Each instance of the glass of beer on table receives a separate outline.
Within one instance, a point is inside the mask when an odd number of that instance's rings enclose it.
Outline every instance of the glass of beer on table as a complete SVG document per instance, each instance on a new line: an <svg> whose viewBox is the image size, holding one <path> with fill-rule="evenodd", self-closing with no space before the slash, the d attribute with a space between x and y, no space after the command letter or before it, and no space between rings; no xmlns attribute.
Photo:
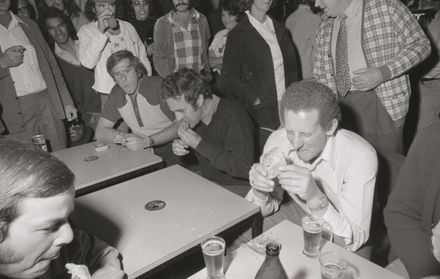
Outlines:
<svg viewBox="0 0 440 279"><path fill-rule="evenodd" d="M207 279L225 279L224 272L224 263L225 243L224 239L220 237L216 236L211 236L213 237L209 237L201 243L202 250L207 272Z"/></svg>

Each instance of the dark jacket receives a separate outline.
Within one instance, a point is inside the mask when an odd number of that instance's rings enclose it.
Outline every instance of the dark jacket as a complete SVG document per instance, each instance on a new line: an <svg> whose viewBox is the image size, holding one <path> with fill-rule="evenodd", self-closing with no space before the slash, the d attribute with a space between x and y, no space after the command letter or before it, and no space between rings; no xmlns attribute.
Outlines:
<svg viewBox="0 0 440 279"><path fill-rule="evenodd" d="M251 24L246 15L235 28L229 33L224 54L220 83L220 87L223 93L234 97L244 103L259 127L265 127L273 129L277 129L279 125L278 103L271 51L269 46L264 39ZM283 57L286 87L293 82L298 80L298 67L299 65L295 47L286 28L273 19L274 28ZM263 103L255 107L252 105L258 96Z"/></svg>

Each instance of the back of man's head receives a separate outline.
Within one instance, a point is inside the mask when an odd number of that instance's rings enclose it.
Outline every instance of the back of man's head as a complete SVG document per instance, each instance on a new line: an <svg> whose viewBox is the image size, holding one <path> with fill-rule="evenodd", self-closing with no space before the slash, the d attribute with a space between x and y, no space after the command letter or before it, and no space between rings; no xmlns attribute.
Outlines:
<svg viewBox="0 0 440 279"><path fill-rule="evenodd" d="M201 74L192 69L183 68L165 78L162 83L163 90L162 91L162 99L174 98L179 99L183 96L185 100L195 108L199 95L203 95L204 99L208 99L212 98L212 91L210 86L208 82L204 80Z"/></svg>
<svg viewBox="0 0 440 279"><path fill-rule="evenodd" d="M288 87L281 101L281 122L284 123L284 111L292 111L297 112L302 110L309 111L315 109L319 112L319 123L324 128L328 128L334 118L340 122L341 114L337 99L334 93L326 86L315 81L300 81L292 84Z"/></svg>
<svg viewBox="0 0 440 279"><path fill-rule="evenodd" d="M67 167L66 165L48 153L36 148L31 145L22 143L6 138L0 138L0 243L6 235L8 226L13 220L19 216L18 207L19 202L26 198L43 198L52 197L64 193L73 188L74 175Z"/></svg>

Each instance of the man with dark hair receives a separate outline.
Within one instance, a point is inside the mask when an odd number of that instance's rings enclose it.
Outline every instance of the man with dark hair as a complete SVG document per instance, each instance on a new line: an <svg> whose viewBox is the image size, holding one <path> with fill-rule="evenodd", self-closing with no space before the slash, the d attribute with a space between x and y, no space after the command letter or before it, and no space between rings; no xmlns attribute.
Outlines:
<svg viewBox="0 0 440 279"><path fill-rule="evenodd" d="M252 188L246 198L261 207L263 216L274 214L265 221L265 227L270 226L271 222L286 218L297 224L301 224L301 218L307 214L320 215L331 227L336 243L353 251L362 247L369 238L369 234L377 167L377 157L373 148L361 137L350 131L338 128L340 113L336 97L328 87L313 81L300 81L289 86L281 101L281 122L285 125L270 135L259 163L253 165L249 175ZM290 197L282 203L284 190Z"/></svg>
<svg viewBox="0 0 440 279"><path fill-rule="evenodd" d="M0 175L1 179L0 198L0 278L37 278L41 279L68 278L68 271L64 265L71 263L78 265L75 269L81 269L90 277L89 271L96 278L123 278L124 274L122 270L118 251L90 235L78 230L72 230L68 218L74 207L75 190L73 185L74 175L63 163L48 153L34 147L8 139L2 138L0 142Z"/></svg>
<svg viewBox="0 0 440 279"><path fill-rule="evenodd" d="M42 134L49 140L53 151L66 147L66 133L62 119L66 118L70 120L76 118L77 110L74 105L55 59L36 23L29 19L17 17L10 10L11 0L1 0L0 5L0 101L3 107L2 117L10 136L29 143L33 135Z"/></svg>
<svg viewBox="0 0 440 279"><path fill-rule="evenodd" d="M315 5L322 8L327 17L319 27L316 37L316 45L313 61L314 65L313 70L316 80L328 86L338 96L344 118L342 124L344 128L352 130L363 137L376 148L403 154L403 139L402 132L409 106L410 90L408 71L427 57L431 51L430 43L416 19L400 0L316 0Z"/></svg>
<svg viewBox="0 0 440 279"><path fill-rule="evenodd" d="M190 68L206 74L210 77L210 68L207 51L210 34L208 23L206 17L193 8L191 0L171 0L174 8L168 13L157 20L154 30L154 36L155 40L153 54L154 65L160 76L165 77L174 72L182 68Z"/></svg>
<svg viewBox="0 0 440 279"><path fill-rule="evenodd" d="M170 142L177 137L177 128L179 124L175 119L174 115L167 107L160 102L162 80L159 76L148 77L145 69L140 60L127 50L122 50L112 54L107 61L107 67L108 73L112 76L116 83L111 92L100 117L96 131L96 136L97 140L124 144L130 150L135 151L150 147L155 147L156 153L162 157L165 162L173 163L175 160L170 159L173 157L170 145L159 147ZM131 130L131 134L119 131L113 128L114 125L121 117Z"/></svg>
<svg viewBox="0 0 440 279"><path fill-rule="evenodd" d="M96 91L92 89L94 82L94 75L92 71L82 66L78 58L79 43L78 42L76 32L68 16L57 8L51 7L41 14L42 29L47 39L53 47L55 55L73 99L78 107L80 113L80 117L88 126L86 135L74 143L81 144L92 140L93 136L90 127L95 129L101 108L101 101L99 96Z"/></svg>
<svg viewBox="0 0 440 279"><path fill-rule="evenodd" d="M222 99L212 94L210 86L196 71L189 69L182 69L170 75L164 80L162 96L171 110L182 123L178 129L179 138L173 142L173 150L175 155L184 156L193 149L201 165L203 176L224 185L228 189L242 196L246 194L248 188L244 180L248 178L248 172L254 160L253 127L251 119L240 105L232 100Z"/></svg>

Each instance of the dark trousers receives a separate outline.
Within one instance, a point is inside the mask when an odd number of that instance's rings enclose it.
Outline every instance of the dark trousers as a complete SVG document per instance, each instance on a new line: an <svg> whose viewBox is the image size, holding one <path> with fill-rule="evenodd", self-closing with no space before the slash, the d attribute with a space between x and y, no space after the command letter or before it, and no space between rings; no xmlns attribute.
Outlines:
<svg viewBox="0 0 440 279"><path fill-rule="evenodd" d="M379 150L385 150L398 153L403 154L403 123L396 123L391 117L374 91L363 92L357 91L351 91L344 97L339 97L339 103L341 108L342 118L342 128L344 128L355 132L363 137L373 146Z"/></svg>

